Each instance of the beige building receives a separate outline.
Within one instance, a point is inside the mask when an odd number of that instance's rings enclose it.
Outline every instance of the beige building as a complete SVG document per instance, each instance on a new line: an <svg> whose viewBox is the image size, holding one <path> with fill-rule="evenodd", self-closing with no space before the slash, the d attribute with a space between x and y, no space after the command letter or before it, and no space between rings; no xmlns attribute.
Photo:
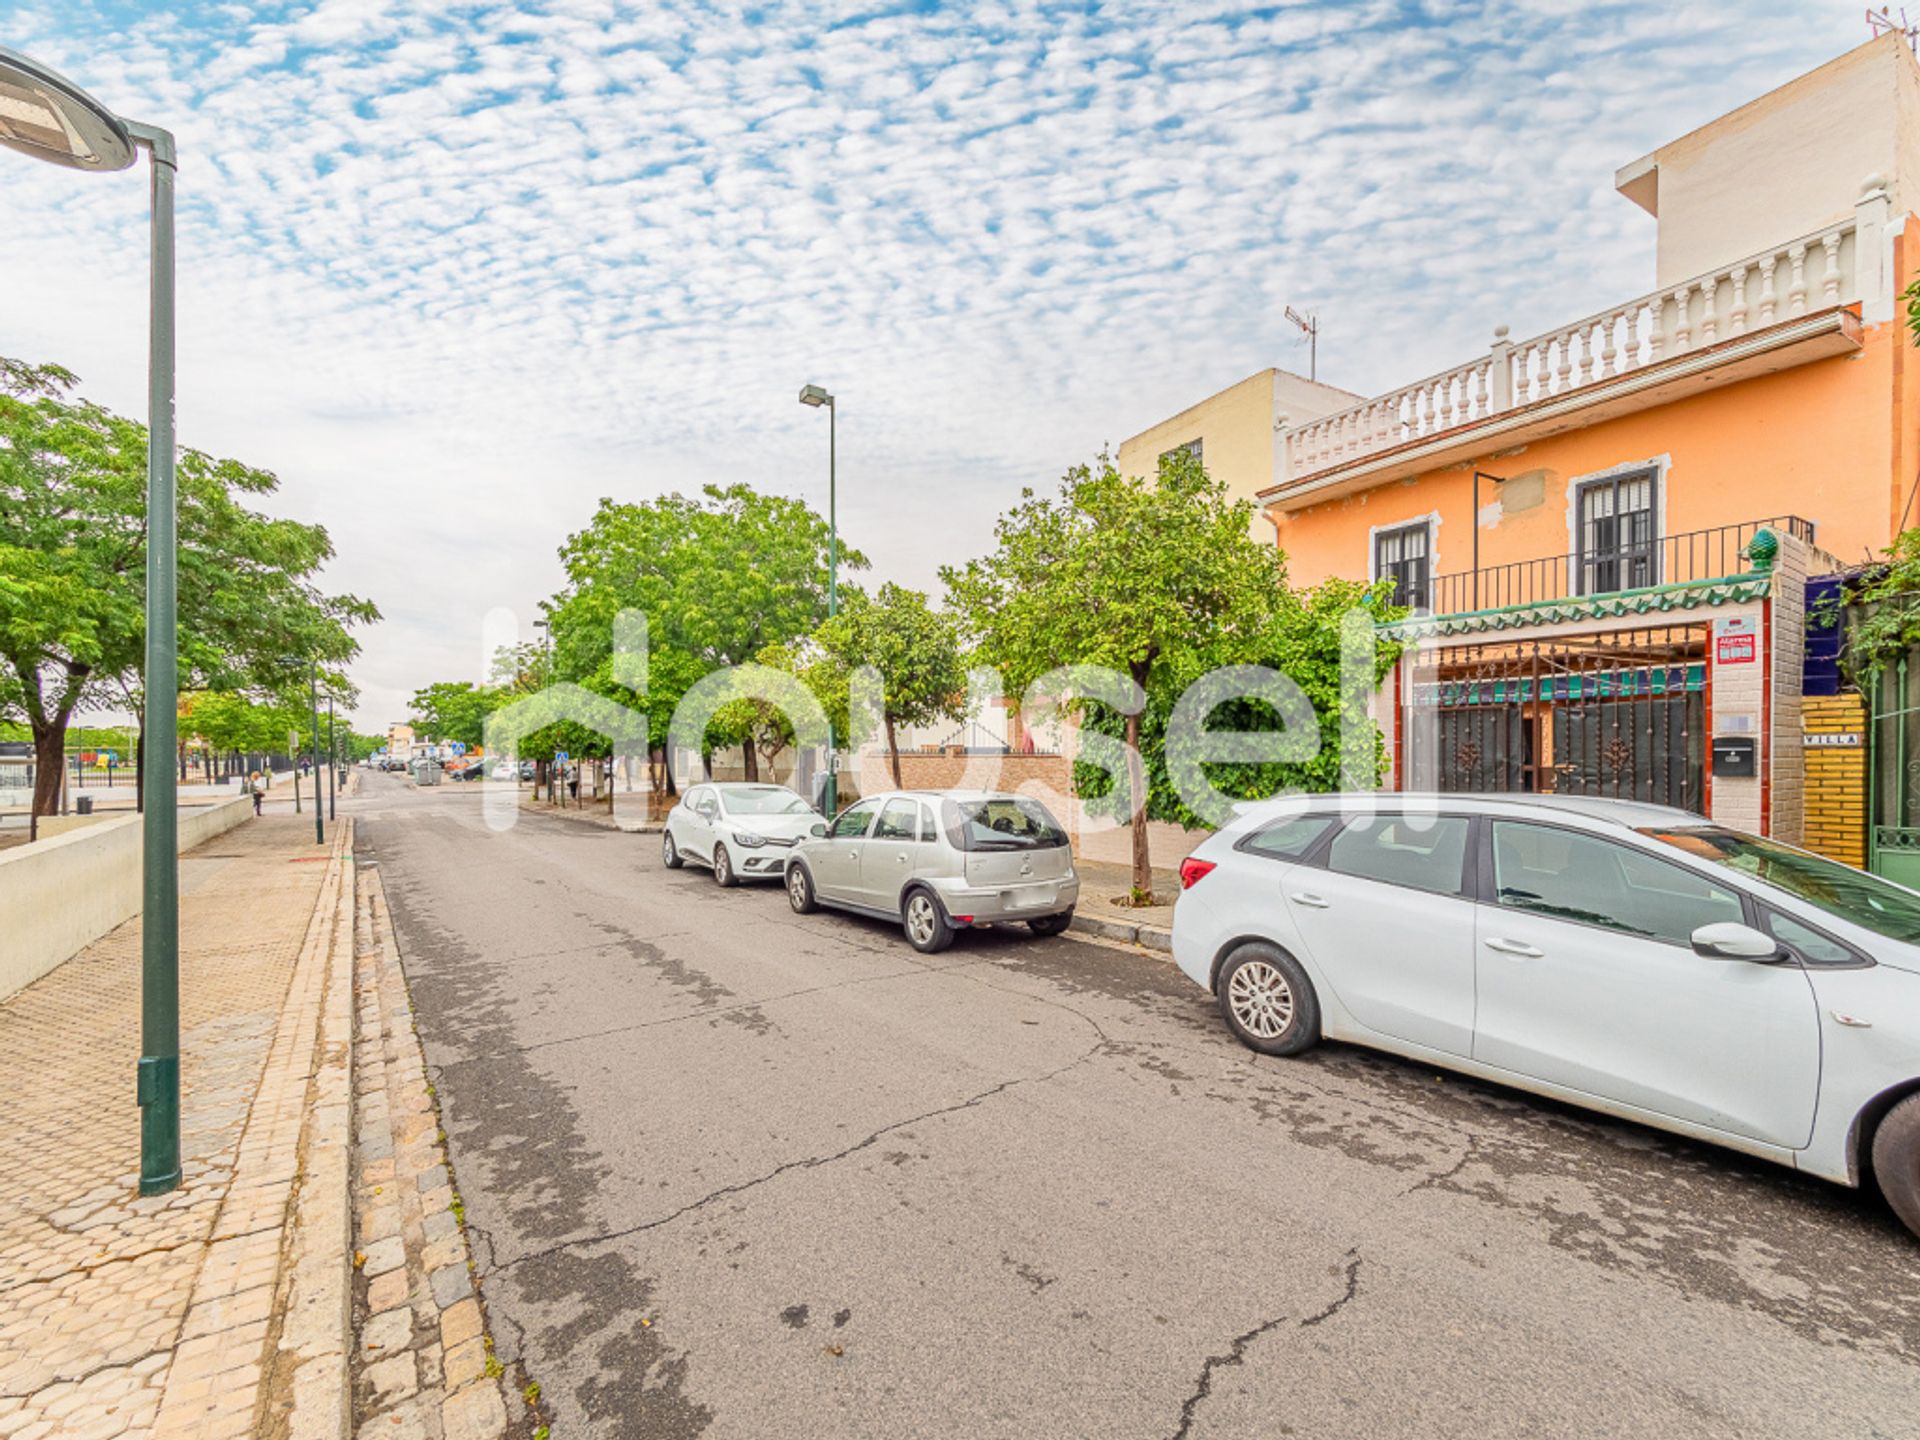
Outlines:
<svg viewBox="0 0 1920 1440"><path fill-rule="evenodd" d="M1224 483L1234 499L1252 501L1273 484L1281 436L1287 427L1315 419L1361 402L1362 396L1270 367L1244 379L1121 443L1115 463L1123 474L1148 477L1156 474L1161 456L1183 448L1192 448L1215 480ZM1254 537L1266 543L1274 539L1273 527L1256 512L1253 527Z"/></svg>

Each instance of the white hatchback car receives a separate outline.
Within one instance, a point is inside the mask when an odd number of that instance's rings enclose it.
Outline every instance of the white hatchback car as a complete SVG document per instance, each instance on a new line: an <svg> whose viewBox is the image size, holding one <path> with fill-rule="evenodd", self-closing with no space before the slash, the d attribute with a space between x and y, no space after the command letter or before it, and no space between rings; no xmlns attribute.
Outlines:
<svg viewBox="0 0 1920 1440"><path fill-rule="evenodd" d="M1037 935L1058 935L1070 925L1080 886L1066 834L1039 801L1019 795L958 790L892 792L861 799L797 848L786 874L791 908L802 914L824 905L899 922L913 947L928 954L947 948L957 930L985 924L1024 923Z"/></svg>
<svg viewBox="0 0 1920 1440"><path fill-rule="evenodd" d="M1323 1036L1361 1043L1733 1148L1852 1186L1869 1170L1898 1216L1920 1235L1920 894L1813 854L1664 807L1567 796L1314 796L1250 807L1184 861L1173 927L1173 955L1185 974L1214 993L1226 1023L1247 1046L1270 1055L1297 1055Z"/></svg>
<svg viewBox="0 0 1920 1440"><path fill-rule="evenodd" d="M705 783L690 788L668 815L662 841L662 861L668 869L678 869L689 860L708 865L720 886L729 887L749 878L776 878L782 875L793 846L823 824L822 817L795 792L780 785L747 783Z"/></svg>

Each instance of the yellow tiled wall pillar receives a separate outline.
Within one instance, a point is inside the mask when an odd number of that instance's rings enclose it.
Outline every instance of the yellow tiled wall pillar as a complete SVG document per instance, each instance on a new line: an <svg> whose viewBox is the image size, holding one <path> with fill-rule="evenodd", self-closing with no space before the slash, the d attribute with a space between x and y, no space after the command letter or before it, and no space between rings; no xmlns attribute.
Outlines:
<svg viewBox="0 0 1920 1440"><path fill-rule="evenodd" d="M1832 696L1807 696L1801 701L1804 762L1804 846L1846 864L1866 866L1867 785L1866 750L1867 709L1863 697L1853 692Z"/></svg>

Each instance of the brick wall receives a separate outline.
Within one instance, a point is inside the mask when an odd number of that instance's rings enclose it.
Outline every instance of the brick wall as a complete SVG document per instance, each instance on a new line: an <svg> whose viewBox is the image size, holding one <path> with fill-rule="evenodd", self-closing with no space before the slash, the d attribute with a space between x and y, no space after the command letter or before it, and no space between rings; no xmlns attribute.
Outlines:
<svg viewBox="0 0 1920 1440"><path fill-rule="evenodd" d="M1867 753L1864 745L1836 746L1810 744L1803 747L1805 780L1803 844L1811 850L1851 865L1866 865ZM1801 717L1804 736L1853 735L1864 737L1868 718L1864 698L1854 692L1830 696L1807 696L1802 701Z"/></svg>
<svg viewBox="0 0 1920 1440"><path fill-rule="evenodd" d="M1062 795L1071 794L1071 762L1060 754L953 755L904 752L900 758L903 789L979 788L1018 792L1029 783L1043 785ZM862 789L870 791L892 788L890 761L883 751L861 766Z"/></svg>

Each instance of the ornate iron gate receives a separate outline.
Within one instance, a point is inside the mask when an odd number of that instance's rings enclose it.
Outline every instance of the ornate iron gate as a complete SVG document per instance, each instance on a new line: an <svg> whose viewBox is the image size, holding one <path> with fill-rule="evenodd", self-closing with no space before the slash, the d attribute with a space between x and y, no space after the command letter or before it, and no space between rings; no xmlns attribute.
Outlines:
<svg viewBox="0 0 1920 1440"><path fill-rule="evenodd" d="M1444 648L1437 653L1433 682L1415 687L1414 705L1437 707L1435 777L1443 791L1536 792L1616 797L1704 811L1708 737L1707 628L1696 625L1602 632L1586 635Z"/></svg>
<svg viewBox="0 0 1920 1440"><path fill-rule="evenodd" d="M1869 770L1870 791L1869 869L1903 885L1920 888L1920 655L1910 654L1879 674L1871 699Z"/></svg>

